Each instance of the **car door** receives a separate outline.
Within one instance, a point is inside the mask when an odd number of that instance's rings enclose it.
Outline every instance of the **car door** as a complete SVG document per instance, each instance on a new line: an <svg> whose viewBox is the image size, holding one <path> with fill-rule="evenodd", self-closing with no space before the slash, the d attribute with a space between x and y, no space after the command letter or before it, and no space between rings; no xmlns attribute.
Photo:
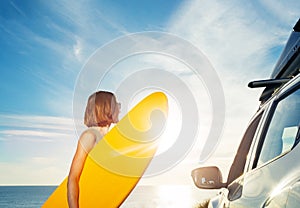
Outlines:
<svg viewBox="0 0 300 208"><path fill-rule="evenodd" d="M261 130L264 120L266 116L265 113L269 105L265 105L254 117L248 126L242 139L235 157L230 169L227 180L227 184L228 184L227 188L222 190L222 196L225 197L226 195L226 199L221 200L224 205L220 207L230 207L234 205L234 202L239 201L242 196L243 186L244 174L245 168L247 165L248 157L249 153L258 134Z"/></svg>
<svg viewBox="0 0 300 208"><path fill-rule="evenodd" d="M299 87L300 77L295 82L281 91L270 103L268 108L266 109L264 118L262 121L261 128L258 132L256 138L252 143L244 168L244 174L231 182L227 187L228 191L226 207L263 207L267 200L271 196L275 195L278 191L287 186L293 181L299 180L300 172L300 149L297 145L299 141L300 105L300 91ZM231 173L229 173L228 179L229 183L231 179ZM236 168L232 167L234 172Z"/></svg>
<svg viewBox="0 0 300 208"><path fill-rule="evenodd" d="M229 206L230 202L239 199L241 196L241 183L242 177L245 167L247 160L247 156L249 152L252 142L256 136L259 131L264 115L265 109L267 105L265 107L261 108L257 114L253 118L250 122L246 131L245 132L238 149L233 162L231 166L227 180L227 184L229 185L221 189L218 196L210 200L211 207L225 207Z"/></svg>

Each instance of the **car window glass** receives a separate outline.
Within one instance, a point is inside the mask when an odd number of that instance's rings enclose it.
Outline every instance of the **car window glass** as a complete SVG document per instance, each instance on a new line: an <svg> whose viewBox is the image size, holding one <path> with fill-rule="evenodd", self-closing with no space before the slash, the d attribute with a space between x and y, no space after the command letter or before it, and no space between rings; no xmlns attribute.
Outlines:
<svg viewBox="0 0 300 208"><path fill-rule="evenodd" d="M238 149L228 175L227 182L228 184L232 183L235 179L242 175L244 170L247 157L253 138L257 129L259 123L262 117L263 112L262 112L258 115L257 115L249 125L243 137Z"/></svg>
<svg viewBox="0 0 300 208"><path fill-rule="evenodd" d="M282 153L284 153L290 150L293 146L295 142L296 134L297 136L298 126L291 126L293 127L289 127L283 128L282 141Z"/></svg>
<svg viewBox="0 0 300 208"><path fill-rule="evenodd" d="M267 132L264 141L260 154L257 165L261 165L274 158L291 150L295 143L297 133L300 120L300 91L299 89L293 93L279 102L275 110Z"/></svg>

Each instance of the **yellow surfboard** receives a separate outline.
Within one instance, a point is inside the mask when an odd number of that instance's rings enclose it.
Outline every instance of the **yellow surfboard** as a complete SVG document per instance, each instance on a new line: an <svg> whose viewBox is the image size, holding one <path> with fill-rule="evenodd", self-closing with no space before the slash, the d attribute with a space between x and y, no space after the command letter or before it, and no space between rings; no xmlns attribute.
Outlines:
<svg viewBox="0 0 300 208"><path fill-rule="evenodd" d="M92 208L96 207L107 208L114 208L120 206L134 188L148 166L156 151L158 144L159 137L164 128L168 109L167 97L162 92L157 92L148 96L137 105L123 118L118 123L92 150L89 154L86 160L79 183L80 189L80 195L79 200L80 208ZM67 197L67 177L47 200L42 207L45 208L68 208Z"/></svg>

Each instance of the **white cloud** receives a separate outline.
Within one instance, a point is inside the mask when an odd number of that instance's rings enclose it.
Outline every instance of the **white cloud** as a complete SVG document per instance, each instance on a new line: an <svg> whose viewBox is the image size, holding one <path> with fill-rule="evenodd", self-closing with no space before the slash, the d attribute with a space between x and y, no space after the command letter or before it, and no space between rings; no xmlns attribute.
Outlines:
<svg viewBox="0 0 300 208"><path fill-rule="evenodd" d="M215 0L209 1L191 0L184 3L170 19L168 31L186 39L192 43L201 50L211 62L218 74L222 82L226 100L226 123L222 138L218 147L210 159L206 160L206 164L219 165L223 172L225 180L233 158L244 132L250 119L258 108L259 103L258 98L262 90L252 90L247 88L248 82L257 79L263 79L269 77L278 57L271 52L274 47L283 46L288 37L293 25L297 19L300 12L298 1L290 1L284 6L280 3L276 3L269 1L264 1L264 6L256 4L251 1L229 1L224 2ZM146 184L160 181L162 184L169 175L180 174L180 170L192 169L202 164L198 164L203 136L207 136L207 131L202 129L198 140L193 149L184 161L168 173L152 178L144 180ZM264 13L257 10L263 11L268 10L274 15L268 18L263 17ZM280 22L274 23L274 16L281 20ZM209 123L206 123L206 128L209 128ZM177 183L175 178L171 183ZM296 3L297 7L293 7Z"/></svg>
<svg viewBox="0 0 300 208"><path fill-rule="evenodd" d="M73 52L76 57L79 61L82 61L81 52L82 54L82 45L81 41L77 38L76 43L73 47Z"/></svg>
<svg viewBox="0 0 300 208"><path fill-rule="evenodd" d="M226 127L223 134L227 138L229 133L231 138L236 142L240 139L241 131L245 130L241 126L245 126L257 107L257 92L253 93L246 88L247 83L251 77L256 78L260 78L266 75L255 75L252 71L262 65L262 61L266 55L269 43L265 44L269 38L255 27L249 27L249 19L246 18L245 7L226 2L226 4L219 1L206 1L208 2L193 1L183 7L170 23L170 31L180 35L193 43L205 53L219 75L223 85L226 101ZM237 125L236 120L239 123L239 128L233 128ZM258 55L262 58L253 58ZM235 119L237 115L239 119Z"/></svg>
<svg viewBox="0 0 300 208"><path fill-rule="evenodd" d="M258 107L258 96L261 90L251 90L246 88L248 82L254 79L268 78L278 57L274 57L270 52L272 48L282 44L282 39L286 39L293 25L290 25L288 31L282 29L272 22L272 19L262 19L258 11L259 9L277 11L276 15L284 16L295 17L289 13L279 14L278 12L279 4L272 6L266 3L266 7L261 8L257 5L250 2L242 2L236 1L224 2L212 0L214 1L190 1L183 5L172 18L170 22L170 32L177 34L190 41L203 51L212 63L221 78L225 93L226 101L226 127L223 140L227 138L238 142L251 116ZM295 11L295 7L291 10Z"/></svg>
<svg viewBox="0 0 300 208"><path fill-rule="evenodd" d="M27 130L2 130L1 132L0 130L0 134L4 134L8 136L14 136L35 137L43 137L47 138L64 137L64 138L68 136L67 134L52 132L41 131Z"/></svg>
<svg viewBox="0 0 300 208"><path fill-rule="evenodd" d="M76 1L71 4L66 0L61 1L57 1L53 4L54 3L47 4L48 7L61 21L66 23L68 29L64 28L60 25L54 23L50 20L50 27L57 31L61 33L65 39L62 46L66 50L64 55L67 60L75 61L80 64L84 64L84 63L93 52L105 42L102 41L110 41L114 37L113 33L120 34L127 34L126 29L121 25L113 21L102 12L102 8L97 5L95 5L96 3L92 1ZM66 52L68 48L70 53L72 51L72 56ZM107 7L105 13L109 13L108 8Z"/></svg>
<svg viewBox="0 0 300 208"><path fill-rule="evenodd" d="M27 17L25 13L13 2L11 1L10 3L13 8L21 15L26 18Z"/></svg>
<svg viewBox="0 0 300 208"><path fill-rule="evenodd" d="M300 6L299 1L295 0L276 1L268 0L260 0L256 2L259 3L264 7L266 13L269 13L273 18L281 23L283 27L288 27L289 30L291 28L287 25L292 25L296 23L296 22L299 17ZM276 24L276 21L272 23Z"/></svg>
<svg viewBox="0 0 300 208"><path fill-rule="evenodd" d="M73 121L73 119L64 117L43 116L29 115L6 114L0 114L0 126L6 126L10 128L27 128L31 129L48 130L68 131L69 132L74 130Z"/></svg>
<svg viewBox="0 0 300 208"><path fill-rule="evenodd" d="M53 158L42 159L32 158L32 160L28 160L20 162L13 163L9 162L0 162L0 167L1 173L0 184L3 185L56 185L61 183L64 178L68 174L68 170L69 166L65 163L61 163L61 159Z"/></svg>
<svg viewBox="0 0 300 208"><path fill-rule="evenodd" d="M1 128L0 132L1 142L1 156L0 165L1 175L0 184L59 184L66 175L67 175L69 166L75 150L78 138L75 132L72 118L46 116L26 115L9 115L0 115L0 124Z"/></svg>
<svg viewBox="0 0 300 208"><path fill-rule="evenodd" d="M75 127L73 123L73 119L61 117L42 116L26 115L0 115L0 125L6 129L0 130L0 135L2 140L10 143L21 140L31 142L37 143L46 142L54 142L59 143L64 140L76 140ZM25 152L27 150L22 150Z"/></svg>
<svg viewBox="0 0 300 208"><path fill-rule="evenodd" d="M187 39L193 43L198 47L206 54L222 77L226 73L239 73L236 75L242 75L246 76L253 75L252 70L255 73L264 71L262 69L256 70L262 63L266 64L266 57L270 48L277 44L278 37L275 34L274 27L270 23L268 30L265 30L265 26L269 24L263 20L259 20L259 16L252 10L253 5L250 3L241 4L235 1L226 2L214 1L190 1L190 4L185 5L178 12L170 23L170 31ZM268 72L262 75L268 75L271 69L267 68Z"/></svg>

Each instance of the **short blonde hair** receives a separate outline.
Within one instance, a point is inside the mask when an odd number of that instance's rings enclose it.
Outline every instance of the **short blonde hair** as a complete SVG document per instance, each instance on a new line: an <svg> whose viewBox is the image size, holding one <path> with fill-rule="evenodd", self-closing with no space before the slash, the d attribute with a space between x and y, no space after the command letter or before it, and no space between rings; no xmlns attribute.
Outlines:
<svg viewBox="0 0 300 208"><path fill-rule="evenodd" d="M86 108L85 113L84 119L84 123L87 127L98 126L102 127L111 125L111 123L117 123L118 121L119 107L119 103L117 103L115 95L113 93L105 91L99 91L94 93L89 97Z"/></svg>

